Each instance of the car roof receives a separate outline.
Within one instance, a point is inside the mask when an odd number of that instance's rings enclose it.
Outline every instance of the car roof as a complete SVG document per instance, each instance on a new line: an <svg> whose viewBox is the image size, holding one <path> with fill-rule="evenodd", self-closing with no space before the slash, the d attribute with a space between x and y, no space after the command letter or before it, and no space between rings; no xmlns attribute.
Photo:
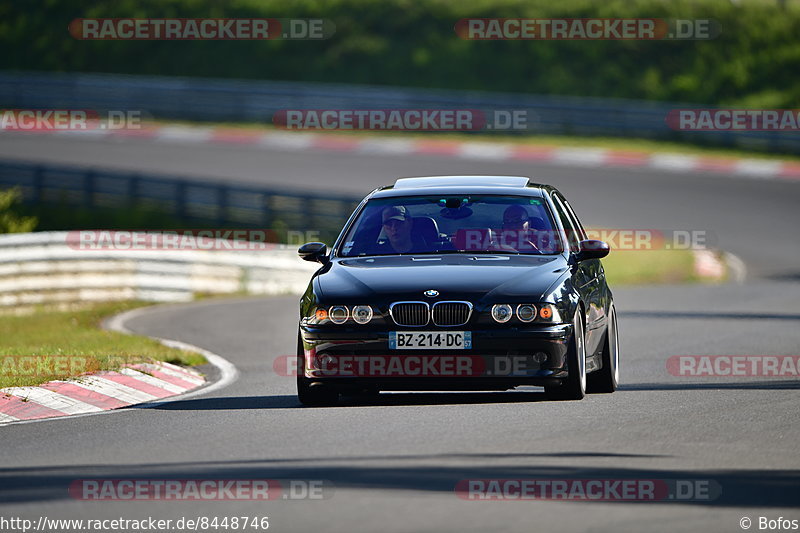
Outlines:
<svg viewBox="0 0 800 533"><path fill-rule="evenodd" d="M516 176L460 175L453 175L449 176L433 176L400 178L392 185L379 188L374 192L373 197L392 197L408 195L447 194L515 194L529 196L543 196L543 189L549 187L541 184L532 183L528 177Z"/></svg>

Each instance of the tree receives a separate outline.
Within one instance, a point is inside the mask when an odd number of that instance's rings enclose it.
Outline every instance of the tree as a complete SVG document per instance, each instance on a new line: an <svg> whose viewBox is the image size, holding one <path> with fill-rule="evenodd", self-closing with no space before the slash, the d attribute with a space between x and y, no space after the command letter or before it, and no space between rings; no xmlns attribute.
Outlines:
<svg viewBox="0 0 800 533"><path fill-rule="evenodd" d="M19 206L19 202L22 196L21 192L19 188L13 188L4 191L0 191L0 234L7 233L17 233L33 231L38 223L37 217L28 217L20 215L18 211Z"/></svg>

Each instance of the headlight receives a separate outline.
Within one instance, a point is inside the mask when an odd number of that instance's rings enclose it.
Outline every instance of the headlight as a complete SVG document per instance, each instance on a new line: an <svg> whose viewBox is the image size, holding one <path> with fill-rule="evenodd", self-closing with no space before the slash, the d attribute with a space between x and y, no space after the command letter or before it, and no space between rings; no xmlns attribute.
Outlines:
<svg viewBox="0 0 800 533"><path fill-rule="evenodd" d="M520 321L527 323L532 321L536 318L537 314L537 310L535 305L530 304L519 304L516 309L516 314Z"/></svg>
<svg viewBox="0 0 800 533"><path fill-rule="evenodd" d="M349 315L349 309L345 306L332 306L328 312L330 320L335 324L343 324L348 319Z"/></svg>
<svg viewBox="0 0 800 533"><path fill-rule="evenodd" d="M371 320L373 316L373 312L371 307L367 305L358 305L353 308L352 313L353 318L356 323L361 324L366 324Z"/></svg>
<svg viewBox="0 0 800 533"><path fill-rule="evenodd" d="M491 313L492 317L495 321L499 323L503 323L507 322L511 319L512 315L512 309L510 305L506 304L495 304L492 308Z"/></svg>
<svg viewBox="0 0 800 533"><path fill-rule="evenodd" d="M550 322L554 323L561 322L561 318L559 312L553 304L541 304L539 311L538 316L541 321Z"/></svg>

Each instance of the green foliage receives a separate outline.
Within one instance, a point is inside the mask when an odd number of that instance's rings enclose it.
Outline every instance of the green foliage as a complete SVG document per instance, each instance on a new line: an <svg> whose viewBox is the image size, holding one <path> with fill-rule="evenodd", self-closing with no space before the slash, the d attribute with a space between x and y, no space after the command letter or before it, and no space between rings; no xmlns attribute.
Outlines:
<svg viewBox="0 0 800 533"><path fill-rule="evenodd" d="M796 107L800 99L800 39L800 13L795 4L784 10L774 1L686 0L560 0L377 0L230 0L222 3L196 0L89 0L78 4L68 0L0 4L0 49L12 51L0 55L0 69L97 72L377 84L586 96L619 97L729 105ZM337 28L334 37L324 41L77 41L69 35L66 25L77 17L311 17L331 20ZM454 23L467 17L552 18L604 17L645 18L712 18L721 25L722 35L711 41L470 41L456 37Z"/></svg>
<svg viewBox="0 0 800 533"><path fill-rule="evenodd" d="M100 329L100 323L108 317L147 304L141 301L96 303L76 306L74 310L64 311L37 307L36 312L15 316L5 313L0 316L0 336L3 340L0 350L0 361L3 371L0 375L0 387L29 386L55 379L63 379L74 376L76 372L117 369L122 363L155 360L192 366L207 362L202 355L165 346L150 338ZM15 356L35 357L39 368L50 369L55 372L50 375L39 372L30 373L30 362L22 366ZM48 363L58 357L62 363L55 365ZM64 363L68 358L76 358L76 364Z"/></svg>
<svg viewBox="0 0 800 533"><path fill-rule="evenodd" d="M19 207L18 203L21 198L21 193L18 188L14 188L3 191L0 191L0 234L7 233L20 233L33 231L37 224L37 217L22 216L18 211Z"/></svg>

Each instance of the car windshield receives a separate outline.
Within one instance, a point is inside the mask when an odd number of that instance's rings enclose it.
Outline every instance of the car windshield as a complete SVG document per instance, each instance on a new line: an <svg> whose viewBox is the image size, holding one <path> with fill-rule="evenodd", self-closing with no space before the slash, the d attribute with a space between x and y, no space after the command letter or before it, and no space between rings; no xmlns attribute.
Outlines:
<svg viewBox="0 0 800 533"><path fill-rule="evenodd" d="M345 257L376 255L455 253L532 254L536 255L561 253L562 249L552 218L542 198L521 196L472 195L439 195L384 198L370 200L360 213L341 245L339 255Z"/></svg>

